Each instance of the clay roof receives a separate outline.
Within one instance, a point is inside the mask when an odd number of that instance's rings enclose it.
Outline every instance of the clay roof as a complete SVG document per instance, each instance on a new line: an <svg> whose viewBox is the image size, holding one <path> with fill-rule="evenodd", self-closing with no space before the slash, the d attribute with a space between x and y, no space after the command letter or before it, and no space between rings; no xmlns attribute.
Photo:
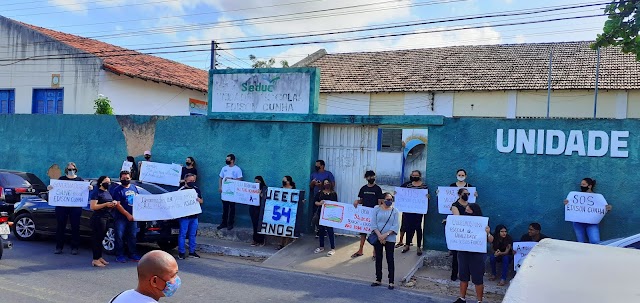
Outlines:
<svg viewBox="0 0 640 303"><path fill-rule="evenodd" d="M203 70L170 60L142 53L92 39L82 37L48 29L27 24L21 23L23 25L49 37L78 50L91 54L102 59L104 69L118 74L151 81L163 83L189 89L205 92L208 90L208 72Z"/></svg>
<svg viewBox="0 0 640 303"><path fill-rule="evenodd" d="M597 57L596 51L589 48L590 42L579 42L543 43L446 47L395 51L345 53L325 55L305 65L320 68L321 79L320 90L325 93L338 92L396 92L449 91L534 90L546 90L548 85L549 53L553 49L552 89L558 90L579 89L594 89ZM601 48L601 55L599 85L599 89L640 89L640 64L633 55L623 54L618 47Z"/></svg>

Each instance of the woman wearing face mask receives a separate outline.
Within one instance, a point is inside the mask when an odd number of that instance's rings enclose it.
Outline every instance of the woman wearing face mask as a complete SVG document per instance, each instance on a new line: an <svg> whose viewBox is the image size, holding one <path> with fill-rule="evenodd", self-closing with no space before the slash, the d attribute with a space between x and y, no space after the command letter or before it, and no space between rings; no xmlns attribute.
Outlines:
<svg viewBox="0 0 640 303"><path fill-rule="evenodd" d="M102 242L104 238L106 229L106 221L110 216L111 210L118 204L113 199L109 192L110 182L110 178L106 176L102 176L97 179L98 190L92 192L90 199L90 207L93 212L90 221L92 229L92 245L93 257L92 266L97 267L103 267L110 263L102 258L103 247Z"/></svg>
<svg viewBox="0 0 640 303"><path fill-rule="evenodd" d="M508 235L506 226L498 224L493 235L492 252L490 255L490 260L492 275L488 280L492 281L496 280L497 271L496 270L496 262L502 262L501 275L501 279L497 285L502 286L506 285L507 276L509 269L509 265L511 264L513 240L510 235Z"/></svg>
<svg viewBox="0 0 640 303"><path fill-rule="evenodd" d="M131 174L132 180L138 180L139 178L139 173L138 166L133 156L127 156L127 161L132 163L131 170Z"/></svg>
<svg viewBox="0 0 640 303"><path fill-rule="evenodd" d="M282 188L289 189L296 189L296 186L294 181L293 181L292 177L287 175L283 177L282 182ZM283 248L287 245L289 244L291 239L287 237L281 237L281 243L276 248L276 250L279 250Z"/></svg>
<svg viewBox="0 0 640 303"><path fill-rule="evenodd" d="M572 222L576 236L578 242L596 244L600 242L600 233L598 224L592 224L576 222ZM596 184L596 180L589 178L585 178L581 180L580 186L581 192L588 193L594 193L594 189ZM612 205L606 205L606 211L608 212L612 210ZM568 205L569 201L565 199L564 201L564 205Z"/></svg>
<svg viewBox="0 0 640 303"><path fill-rule="evenodd" d="M402 213L402 219L400 235L400 240L396 246L397 247L404 246L402 253L406 253L410 250L410 246L413 240L413 235L416 234L417 239L417 255L422 256L422 236L423 238L422 227L423 215L414 213ZM405 183L401 187L416 189L428 189L427 185L421 180L421 173L418 169L411 172L410 178L410 182ZM407 242L405 246L402 242L404 233L405 231L407 234ZM429 197L425 197L426 200Z"/></svg>
<svg viewBox="0 0 640 303"><path fill-rule="evenodd" d="M268 187L265 182L262 176L257 176L254 178L254 182L260 184L260 206L249 205L249 211L252 222L253 228L253 240L251 246L264 246L265 242L265 236L259 233L261 229L259 216L261 207L265 206Z"/></svg>
<svg viewBox="0 0 640 303"><path fill-rule="evenodd" d="M323 189L315 195L315 205L316 211L320 215L322 206L326 201L338 201L337 193L333 189L333 184L330 179L326 179L322 181ZM333 256L335 253L335 237L333 227L328 227L320 225L318 227L319 247L315 249L314 253L320 253L325 250L324 246L324 242L325 234L328 236L331 248L331 249L327 254L327 256Z"/></svg>
<svg viewBox="0 0 640 303"><path fill-rule="evenodd" d="M56 254L62 254L65 240L65 233L67 224L67 220L69 220L71 227L71 254L77 256L80 239L79 231L80 227L80 219L82 211L82 207L74 207L56 206L55 211L57 224L56 233L56 248L54 252ZM70 161L65 168L65 175L60 177L59 180L74 181L85 181L76 175L78 170L76 164ZM50 185L48 185L48 191L54 188ZM89 191L94 188L89 184Z"/></svg>
<svg viewBox="0 0 640 303"><path fill-rule="evenodd" d="M374 207L372 218L372 225L373 231L378 236L378 240L374 245L377 257L375 261L376 279L370 286L380 286L382 279L382 258L385 257L387 262L389 284L387 289L394 290L394 275L395 271L394 256L394 247L398 230L399 218L398 213L393 206L393 195L390 193L384 193L384 203ZM383 255L383 250L386 253Z"/></svg>
<svg viewBox="0 0 640 303"><path fill-rule="evenodd" d="M194 158L192 157L187 157L185 163L186 166L182 167L181 177L180 184L182 186L184 186L184 179L187 174L193 174L196 178L197 181L197 175L196 162Z"/></svg>

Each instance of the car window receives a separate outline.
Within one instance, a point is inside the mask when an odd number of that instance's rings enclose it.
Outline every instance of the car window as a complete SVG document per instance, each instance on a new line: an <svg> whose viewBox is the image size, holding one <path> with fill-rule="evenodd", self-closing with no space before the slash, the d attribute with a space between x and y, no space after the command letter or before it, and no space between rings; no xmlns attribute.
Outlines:
<svg viewBox="0 0 640 303"><path fill-rule="evenodd" d="M640 249L640 241L636 242L635 242L624 247L627 248Z"/></svg>
<svg viewBox="0 0 640 303"><path fill-rule="evenodd" d="M41 186L46 187L46 186L42 180L34 174L30 173L26 173L27 180L33 185L37 185Z"/></svg>
<svg viewBox="0 0 640 303"><path fill-rule="evenodd" d="M17 175L9 173L2 173L1 175L0 173L0 177L2 180L2 186L11 188L30 187L31 185L28 181Z"/></svg>
<svg viewBox="0 0 640 303"><path fill-rule="evenodd" d="M144 195L151 195L152 193L143 188L139 186L136 186L138 190L139 194Z"/></svg>

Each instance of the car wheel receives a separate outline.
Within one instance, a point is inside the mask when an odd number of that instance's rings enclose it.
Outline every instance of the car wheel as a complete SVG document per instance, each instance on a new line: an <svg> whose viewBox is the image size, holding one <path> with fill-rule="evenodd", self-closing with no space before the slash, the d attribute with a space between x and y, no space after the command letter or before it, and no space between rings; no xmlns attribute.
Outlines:
<svg viewBox="0 0 640 303"><path fill-rule="evenodd" d="M115 253L115 232L114 228L112 226L108 227L103 240L102 243L104 253L110 255L114 255Z"/></svg>
<svg viewBox="0 0 640 303"><path fill-rule="evenodd" d="M177 241L173 240L158 240L157 243L161 250L168 251L169 251L177 247L178 244Z"/></svg>
<svg viewBox="0 0 640 303"><path fill-rule="evenodd" d="M14 234L17 239L25 241L32 240L36 239L36 225L30 213L24 213L17 216L14 222Z"/></svg>

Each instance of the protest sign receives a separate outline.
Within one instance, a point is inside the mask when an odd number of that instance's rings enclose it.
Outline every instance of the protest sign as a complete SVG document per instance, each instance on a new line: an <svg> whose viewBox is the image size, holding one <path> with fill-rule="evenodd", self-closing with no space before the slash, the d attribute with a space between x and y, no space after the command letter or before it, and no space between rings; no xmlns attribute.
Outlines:
<svg viewBox="0 0 640 303"><path fill-rule="evenodd" d="M133 162L125 161L124 161L121 168L121 171L126 171L131 172L131 169L133 165Z"/></svg>
<svg viewBox="0 0 640 303"><path fill-rule="evenodd" d="M404 213L426 214L428 210L428 189L416 189L400 187L395 187L396 194L395 195L395 208Z"/></svg>
<svg viewBox="0 0 640 303"><path fill-rule="evenodd" d="M473 252L486 253L487 249L487 234L485 230L488 225L488 217L470 216L448 215L445 230L447 246L449 250Z"/></svg>
<svg viewBox="0 0 640 303"><path fill-rule="evenodd" d="M515 253L514 258L514 271L518 271L522 264L525 258L528 254L533 248L535 246L539 243L537 242L514 242L513 245L513 249Z"/></svg>
<svg viewBox="0 0 640 303"><path fill-rule="evenodd" d="M343 203L331 201L326 201L322 208L320 218L320 225L330 227L362 233L370 233L372 230L372 222L373 208L365 207L361 205L356 208L351 203Z"/></svg>
<svg viewBox="0 0 640 303"><path fill-rule="evenodd" d="M202 212L200 204L197 200L197 192L193 189L189 189L155 195L134 195L133 216L135 221L170 220L196 214L200 214Z"/></svg>
<svg viewBox="0 0 640 303"><path fill-rule="evenodd" d="M48 201L51 206L80 207L84 207L88 205L89 193L89 187L90 183L87 181L79 181L57 180L50 180L50 184L52 188L49 192L49 197Z"/></svg>
<svg viewBox="0 0 640 303"><path fill-rule="evenodd" d="M458 200L459 196L458 195L459 187L446 187L438 186L438 210L440 214L452 214L451 209L451 205ZM465 187L470 192L468 203L475 203L476 199L475 195L476 189L475 187Z"/></svg>
<svg viewBox="0 0 640 303"><path fill-rule="evenodd" d="M139 177L140 181L175 186L179 186L182 168L179 164L168 164L153 162L146 161L142 161Z"/></svg>
<svg viewBox="0 0 640 303"><path fill-rule="evenodd" d="M565 221L593 224L598 224L603 218L606 213L606 207L607 203L605 199L601 194L578 192L570 192L567 197L568 202L565 206Z"/></svg>
<svg viewBox="0 0 640 303"><path fill-rule="evenodd" d="M265 204L261 229L259 233L267 235L272 235L292 238L296 238L296 224L299 204L304 197L304 191L293 189L289 189L269 187L267 191L266 203Z"/></svg>
<svg viewBox="0 0 640 303"><path fill-rule="evenodd" d="M244 204L258 206L260 205L260 183L242 181L231 179L225 179L222 184L222 189L221 200L234 202Z"/></svg>

